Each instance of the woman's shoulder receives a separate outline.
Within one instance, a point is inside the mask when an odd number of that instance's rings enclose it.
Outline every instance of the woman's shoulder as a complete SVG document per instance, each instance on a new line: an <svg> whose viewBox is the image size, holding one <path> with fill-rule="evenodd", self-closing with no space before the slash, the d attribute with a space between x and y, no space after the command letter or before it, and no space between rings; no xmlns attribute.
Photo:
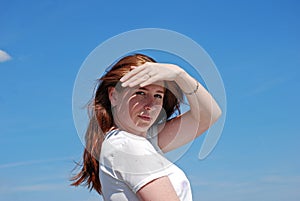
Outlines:
<svg viewBox="0 0 300 201"><path fill-rule="evenodd" d="M124 144L129 143L133 143L146 141L148 140L144 137L139 136L123 130L113 130L109 132L105 135L105 137L104 141L107 141L111 143L119 143ZM121 143L122 142L124 143Z"/></svg>
<svg viewBox="0 0 300 201"><path fill-rule="evenodd" d="M102 145L102 152L104 148L105 149L108 149L113 152L122 152L140 154L144 154L148 152L154 152L155 150L152 144L144 137L139 136L122 130L114 130L108 133L107 133L104 141Z"/></svg>

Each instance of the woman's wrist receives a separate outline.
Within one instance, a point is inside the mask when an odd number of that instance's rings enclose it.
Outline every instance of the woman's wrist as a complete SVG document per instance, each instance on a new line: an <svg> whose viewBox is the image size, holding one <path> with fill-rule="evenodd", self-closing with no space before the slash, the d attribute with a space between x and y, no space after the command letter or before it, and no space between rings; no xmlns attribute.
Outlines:
<svg viewBox="0 0 300 201"><path fill-rule="evenodd" d="M186 71L179 66L175 64L169 64L171 69L170 70L174 72L175 72L174 82L175 81L176 83L179 79L183 79L182 78L186 72Z"/></svg>
<svg viewBox="0 0 300 201"><path fill-rule="evenodd" d="M196 85L196 86L194 90L189 92L184 91L182 92L186 95L191 95L195 94L198 90L199 89L199 85L200 85L198 81L195 79Z"/></svg>
<svg viewBox="0 0 300 201"><path fill-rule="evenodd" d="M198 81L192 77L185 71L183 69L179 69L181 70L178 70L177 76L175 80L175 81L179 86L185 95L191 95L195 94L198 90L200 85Z"/></svg>

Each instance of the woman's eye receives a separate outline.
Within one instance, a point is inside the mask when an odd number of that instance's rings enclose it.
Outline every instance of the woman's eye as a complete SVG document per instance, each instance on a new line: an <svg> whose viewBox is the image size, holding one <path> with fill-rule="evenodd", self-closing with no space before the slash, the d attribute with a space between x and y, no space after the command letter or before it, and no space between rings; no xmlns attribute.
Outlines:
<svg viewBox="0 0 300 201"><path fill-rule="evenodd" d="M141 91L137 91L136 94L137 95L145 95L145 92Z"/></svg>
<svg viewBox="0 0 300 201"><path fill-rule="evenodd" d="M162 95L158 94L155 94L154 97L157 98L162 99L163 98Z"/></svg>

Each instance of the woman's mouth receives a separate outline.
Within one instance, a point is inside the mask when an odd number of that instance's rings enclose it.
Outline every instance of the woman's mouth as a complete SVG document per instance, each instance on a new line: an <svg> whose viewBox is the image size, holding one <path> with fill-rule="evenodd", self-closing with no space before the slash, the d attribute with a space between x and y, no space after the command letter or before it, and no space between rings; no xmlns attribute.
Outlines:
<svg viewBox="0 0 300 201"><path fill-rule="evenodd" d="M146 121L151 121L151 117L146 115L138 115L138 117Z"/></svg>

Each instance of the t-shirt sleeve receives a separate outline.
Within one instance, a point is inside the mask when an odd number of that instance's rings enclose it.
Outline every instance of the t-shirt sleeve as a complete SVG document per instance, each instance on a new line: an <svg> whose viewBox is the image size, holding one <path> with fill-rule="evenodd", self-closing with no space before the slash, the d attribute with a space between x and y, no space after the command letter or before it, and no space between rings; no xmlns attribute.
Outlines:
<svg viewBox="0 0 300 201"><path fill-rule="evenodd" d="M127 136L116 144L116 146L110 146L110 148L115 147L113 154L112 167L118 179L122 180L122 181L128 185L131 190L135 193L142 187L153 180L168 175L166 171L166 167L170 165L170 162L159 153L157 151L149 141L145 138L139 137L128 134L132 136Z"/></svg>

